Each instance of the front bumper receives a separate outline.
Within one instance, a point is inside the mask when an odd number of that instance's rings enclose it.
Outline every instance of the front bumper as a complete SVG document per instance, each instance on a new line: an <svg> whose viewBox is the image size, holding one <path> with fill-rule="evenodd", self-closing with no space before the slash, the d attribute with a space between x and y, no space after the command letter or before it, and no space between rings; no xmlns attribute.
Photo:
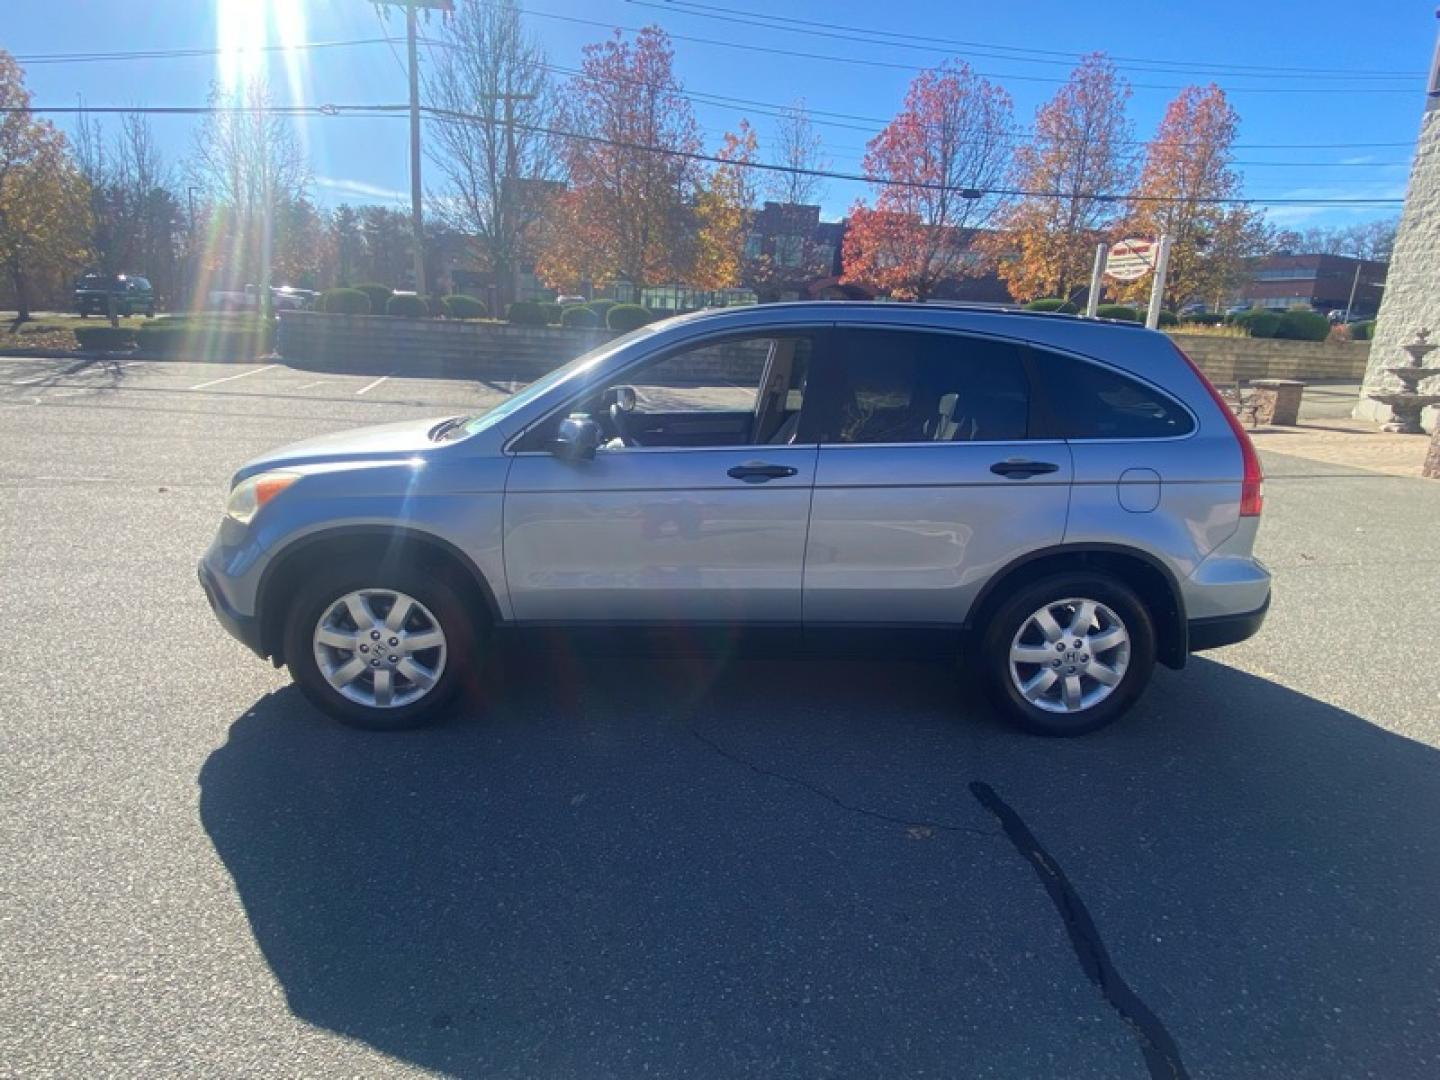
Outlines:
<svg viewBox="0 0 1440 1080"><path fill-rule="evenodd" d="M1188 621L1188 648L1192 653L1236 643L1248 639L1258 632L1268 612L1271 596L1267 593L1264 603L1255 610L1238 614L1192 619Z"/></svg>
<svg viewBox="0 0 1440 1080"><path fill-rule="evenodd" d="M211 571L202 560L197 567L198 578L216 618L225 630L259 656L266 657L261 646L259 620L255 617L242 615L231 608L213 578Z"/></svg>

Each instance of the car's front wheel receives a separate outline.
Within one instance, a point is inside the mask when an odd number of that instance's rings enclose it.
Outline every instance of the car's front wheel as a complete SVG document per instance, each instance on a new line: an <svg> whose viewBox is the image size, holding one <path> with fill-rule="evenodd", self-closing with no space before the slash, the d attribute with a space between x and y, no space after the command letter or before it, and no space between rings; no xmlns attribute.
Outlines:
<svg viewBox="0 0 1440 1080"><path fill-rule="evenodd" d="M1088 573L1065 573L1048 577L1020 590L999 605L989 621L981 647L982 673L992 698L1007 718L1028 731L1048 735L1074 735L1093 731L1114 721L1132 706L1150 679L1155 657L1154 625L1144 604L1128 586L1108 576Z"/></svg>
<svg viewBox="0 0 1440 1080"><path fill-rule="evenodd" d="M442 718L454 699L471 658L476 638L474 621L443 574L416 569L365 570L336 568L311 580L292 604L285 627L284 653L291 675L312 703L343 723L370 729L391 730L427 725Z"/></svg>

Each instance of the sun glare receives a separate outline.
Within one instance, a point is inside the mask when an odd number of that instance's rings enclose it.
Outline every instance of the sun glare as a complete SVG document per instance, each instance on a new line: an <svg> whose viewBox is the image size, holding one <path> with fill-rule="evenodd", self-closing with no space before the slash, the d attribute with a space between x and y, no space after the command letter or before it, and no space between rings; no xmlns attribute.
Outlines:
<svg viewBox="0 0 1440 1080"><path fill-rule="evenodd" d="M307 100L306 70L303 50L298 47L307 39L304 0L219 0L217 14L217 79L224 92L234 93L255 80L266 80L272 57L278 57L284 64L284 77L290 103L300 103ZM284 51L267 54L265 48L279 45Z"/></svg>

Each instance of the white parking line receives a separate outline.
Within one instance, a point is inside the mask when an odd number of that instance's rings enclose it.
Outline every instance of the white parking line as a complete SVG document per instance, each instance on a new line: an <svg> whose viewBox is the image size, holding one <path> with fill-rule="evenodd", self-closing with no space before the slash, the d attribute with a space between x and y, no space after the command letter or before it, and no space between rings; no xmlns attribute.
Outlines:
<svg viewBox="0 0 1440 1080"><path fill-rule="evenodd" d="M297 390L303 390L324 384L327 380L322 379L307 383L295 388Z"/></svg>
<svg viewBox="0 0 1440 1080"><path fill-rule="evenodd" d="M12 385L30 385L51 377L59 373L53 372L18 380L13 380Z"/></svg>
<svg viewBox="0 0 1440 1080"><path fill-rule="evenodd" d="M278 367L278 364L270 364L259 368L209 381L189 387L190 390L197 390L256 374Z"/></svg>
<svg viewBox="0 0 1440 1080"><path fill-rule="evenodd" d="M388 380L392 376L386 375L375 380L364 387L356 391L356 396L362 395L373 389Z"/></svg>

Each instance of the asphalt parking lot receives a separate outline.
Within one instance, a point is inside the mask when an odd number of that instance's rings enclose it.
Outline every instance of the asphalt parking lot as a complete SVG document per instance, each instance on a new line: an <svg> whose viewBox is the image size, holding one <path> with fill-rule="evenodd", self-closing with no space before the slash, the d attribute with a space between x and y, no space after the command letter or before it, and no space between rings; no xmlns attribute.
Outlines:
<svg viewBox="0 0 1440 1080"><path fill-rule="evenodd" d="M0 729L0 1075L30 1076L441 1074L489 1077L1433 1077L1440 1062L1440 650L1434 642L1440 585L1440 485L1271 455L1261 553L1277 574L1276 604L1260 637L1158 674L1142 705L1117 727L1077 741L1038 741L1003 728L948 669L890 661L590 659L557 651L509 672L492 708L431 732L370 736L333 726L215 624L193 577L235 466L272 445L369 422L476 410L510 388L465 381L234 365L0 359L0 638L7 690Z"/></svg>

